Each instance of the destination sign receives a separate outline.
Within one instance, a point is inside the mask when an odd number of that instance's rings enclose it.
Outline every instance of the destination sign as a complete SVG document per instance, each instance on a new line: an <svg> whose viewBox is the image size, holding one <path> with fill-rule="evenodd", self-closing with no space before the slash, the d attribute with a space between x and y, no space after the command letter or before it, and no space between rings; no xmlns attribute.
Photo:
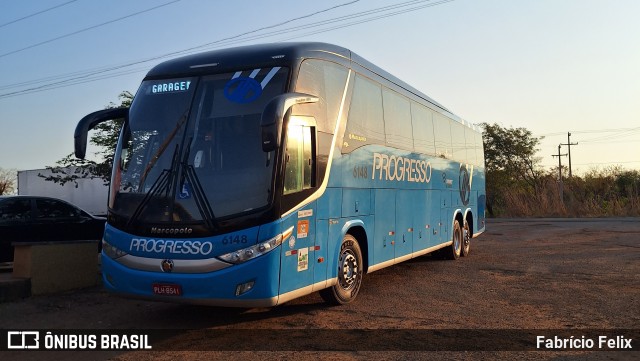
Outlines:
<svg viewBox="0 0 640 361"><path fill-rule="evenodd" d="M152 85L152 93L156 94L160 93L175 92L185 91L189 90L190 85L192 81L181 81L177 82L169 82Z"/></svg>

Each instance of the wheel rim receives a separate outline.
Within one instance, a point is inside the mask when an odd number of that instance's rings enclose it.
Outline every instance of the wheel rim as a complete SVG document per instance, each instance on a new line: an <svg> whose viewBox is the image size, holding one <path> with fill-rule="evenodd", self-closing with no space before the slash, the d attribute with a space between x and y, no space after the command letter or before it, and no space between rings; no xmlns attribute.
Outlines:
<svg viewBox="0 0 640 361"><path fill-rule="evenodd" d="M342 271L339 278L340 285L343 289L347 290L355 286L358 278L358 264L356 256L349 250L347 250L341 254L340 262Z"/></svg>
<svg viewBox="0 0 640 361"><path fill-rule="evenodd" d="M462 229L460 229L460 227L457 223L455 224L459 226L454 228L453 235L453 251L455 255L455 258L460 257L461 254L462 256L462 241L463 243L462 234Z"/></svg>
<svg viewBox="0 0 640 361"><path fill-rule="evenodd" d="M454 232L453 243L454 241L454 249L457 254L461 253L460 252L461 247L460 232Z"/></svg>
<svg viewBox="0 0 640 361"><path fill-rule="evenodd" d="M465 250L465 251L469 249L470 245L470 238L471 240L470 234L469 227L467 223L465 221L465 225L463 229L463 246Z"/></svg>

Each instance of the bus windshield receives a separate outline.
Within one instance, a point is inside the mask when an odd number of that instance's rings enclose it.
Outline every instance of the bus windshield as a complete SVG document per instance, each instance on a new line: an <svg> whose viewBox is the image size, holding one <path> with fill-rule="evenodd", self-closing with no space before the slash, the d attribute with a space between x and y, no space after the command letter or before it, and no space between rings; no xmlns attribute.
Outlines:
<svg viewBox="0 0 640 361"><path fill-rule="evenodd" d="M273 154L263 152L261 145L261 114L266 103L274 97L284 92L288 73L286 68L274 67L195 77L144 81L141 86L130 109L128 122L123 129L114 160L111 194L109 203L110 209L115 215L147 223L160 223L181 221L195 223L213 221L217 218L228 217L268 206L272 196Z"/></svg>

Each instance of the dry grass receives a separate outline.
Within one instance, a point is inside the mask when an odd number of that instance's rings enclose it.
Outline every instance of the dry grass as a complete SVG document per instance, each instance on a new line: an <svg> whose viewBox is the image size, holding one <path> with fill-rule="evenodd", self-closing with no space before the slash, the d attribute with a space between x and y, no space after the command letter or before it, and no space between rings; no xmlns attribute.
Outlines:
<svg viewBox="0 0 640 361"><path fill-rule="evenodd" d="M494 216L509 217L597 217L620 216L640 216L640 171L622 171L616 168L611 168L599 171L592 171L581 177L577 175L570 179L564 179L562 185L563 194L560 193L561 186L555 177L549 174L539 179L537 188L529 187L513 183L503 189L487 189L494 194L499 194L493 206Z"/></svg>

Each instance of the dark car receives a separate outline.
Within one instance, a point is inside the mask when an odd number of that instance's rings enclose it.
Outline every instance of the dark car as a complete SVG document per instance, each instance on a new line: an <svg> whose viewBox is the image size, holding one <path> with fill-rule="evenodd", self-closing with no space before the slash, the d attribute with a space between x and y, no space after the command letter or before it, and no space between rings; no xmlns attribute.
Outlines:
<svg viewBox="0 0 640 361"><path fill-rule="evenodd" d="M79 240L102 240L106 219L93 216L73 205L59 199L36 196L0 196L0 263L13 262L14 252L13 242L41 242Z"/></svg>

